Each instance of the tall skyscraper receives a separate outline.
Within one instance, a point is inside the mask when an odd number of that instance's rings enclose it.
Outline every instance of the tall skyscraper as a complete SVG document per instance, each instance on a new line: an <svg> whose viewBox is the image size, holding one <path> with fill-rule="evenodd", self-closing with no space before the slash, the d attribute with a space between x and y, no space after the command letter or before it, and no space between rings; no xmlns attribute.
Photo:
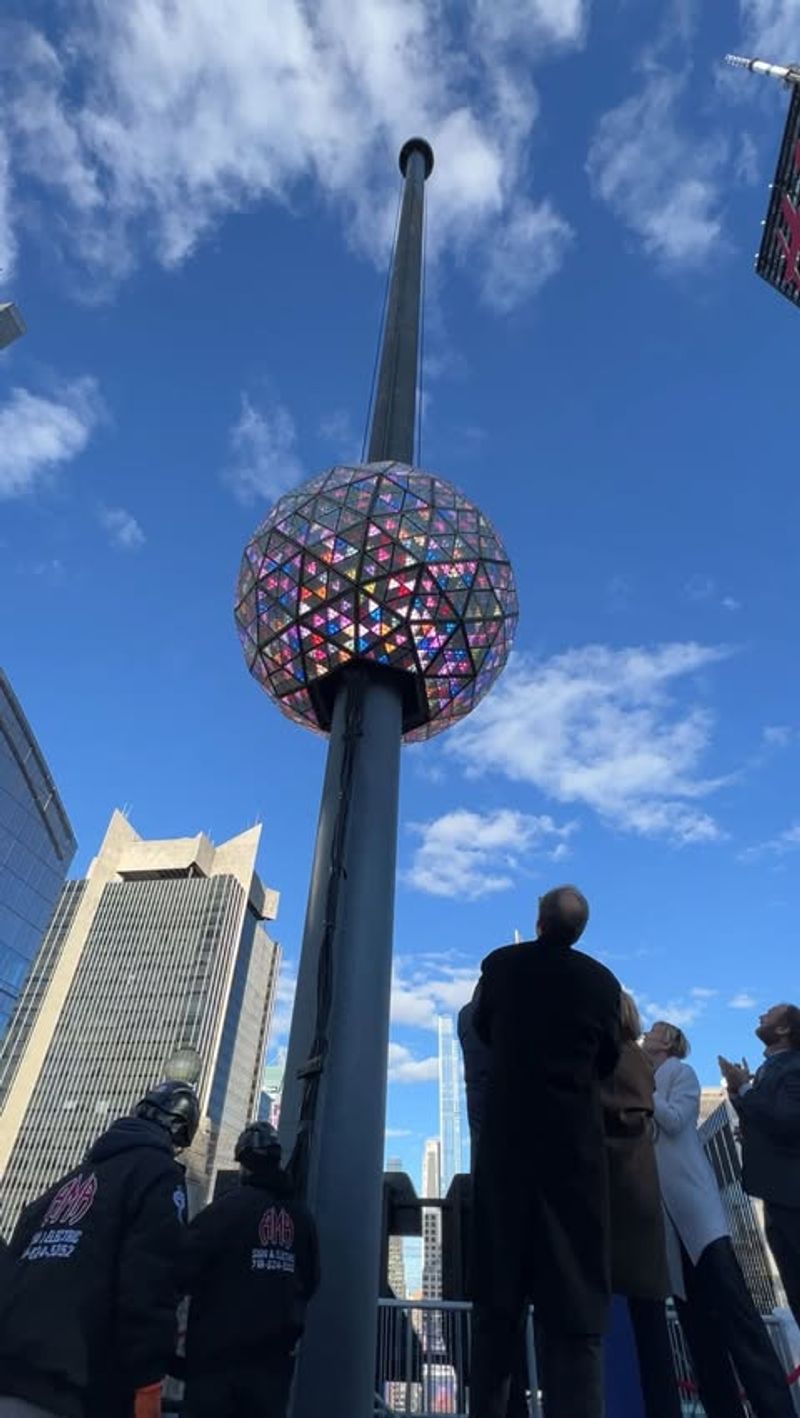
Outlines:
<svg viewBox="0 0 800 1418"><path fill-rule="evenodd" d="M452 1016L440 1016L438 1022L439 1064L439 1109L441 1156L440 1187L442 1196L446 1196L455 1175L463 1171L462 1135L462 1101L463 1081L459 1046Z"/></svg>
<svg viewBox="0 0 800 1418"><path fill-rule="evenodd" d="M12 1011L44 935L76 849L74 834L38 743L4 672L0 669L0 1040L4 1034Z"/></svg>
<svg viewBox="0 0 800 1418"><path fill-rule="evenodd" d="M210 1189L217 1169L231 1165L236 1135L257 1113L265 1048L276 988L280 951L260 923L276 917L279 894L264 888L254 870L261 830L258 825L216 848L207 837L143 841L120 812L115 812L85 880L66 884L35 966L17 1005L0 1056L0 1168L3 1222L9 1226L23 1204L76 1162L92 1139L163 1075L165 1063L179 1046L194 1047L203 1062L198 1087L204 1121L189 1159L190 1175L200 1196Z"/></svg>

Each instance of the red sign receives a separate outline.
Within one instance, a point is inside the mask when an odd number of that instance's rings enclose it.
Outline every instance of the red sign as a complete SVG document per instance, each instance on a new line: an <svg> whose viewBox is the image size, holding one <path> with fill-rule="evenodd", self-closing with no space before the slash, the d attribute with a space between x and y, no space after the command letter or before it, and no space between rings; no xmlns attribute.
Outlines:
<svg viewBox="0 0 800 1418"><path fill-rule="evenodd" d="M793 93L774 180L772 193L756 267L757 273L789 300L800 306L800 87L794 86Z"/></svg>

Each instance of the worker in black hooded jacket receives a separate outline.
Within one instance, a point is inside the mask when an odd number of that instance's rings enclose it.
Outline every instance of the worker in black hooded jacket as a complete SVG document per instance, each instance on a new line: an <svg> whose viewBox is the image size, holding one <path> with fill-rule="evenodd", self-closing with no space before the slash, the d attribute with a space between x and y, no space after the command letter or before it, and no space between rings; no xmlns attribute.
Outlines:
<svg viewBox="0 0 800 1418"><path fill-rule="evenodd" d="M186 1084L166 1082L151 1090L128 1117L116 1121L91 1147L83 1163L25 1209L11 1239L0 1302L0 1417L22 1415L34 1404L38 1418L156 1418L160 1411L160 1388L174 1352L178 1279L186 1215L185 1176L174 1155L190 1144L200 1119L197 1097Z"/></svg>
<svg viewBox="0 0 800 1418"><path fill-rule="evenodd" d="M281 1167L281 1153L276 1130L267 1122L249 1124L238 1140L234 1155L241 1168L241 1185L225 1193L195 1217L188 1229L185 1283L190 1299L186 1346L186 1388L183 1418L285 1418L294 1368L294 1349L303 1331L306 1308L320 1281L316 1225L306 1205L295 1198L289 1177Z"/></svg>

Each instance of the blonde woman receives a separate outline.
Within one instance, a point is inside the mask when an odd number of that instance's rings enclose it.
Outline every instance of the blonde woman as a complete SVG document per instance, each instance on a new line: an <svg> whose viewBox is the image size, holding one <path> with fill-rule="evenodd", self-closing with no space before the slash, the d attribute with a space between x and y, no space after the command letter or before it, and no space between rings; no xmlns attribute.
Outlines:
<svg viewBox="0 0 800 1418"><path fill-rule="evenodd" d="M686 1061L690 1044L679 1027L661 1020L646 1035L642 1044L655 1070L656 1157L666 1220L671 1285L694 1366L700 1397L708 1418L744 1418L734 1366L756 1418L795 1418L793 1401L772 1344L751 1297L734 1252L716 1180L697 1133L701 1087L697 1075Z"/></svg>

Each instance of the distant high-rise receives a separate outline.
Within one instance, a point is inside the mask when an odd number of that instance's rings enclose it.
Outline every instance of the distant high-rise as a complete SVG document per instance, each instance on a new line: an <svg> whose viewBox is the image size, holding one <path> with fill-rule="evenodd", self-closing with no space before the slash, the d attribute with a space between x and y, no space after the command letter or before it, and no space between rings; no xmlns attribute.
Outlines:
<svg viewBox="0 0 800 1418"><path fill-rule="evenodd" d="M269 1121L274 1127L279 1128L285 1068L283 1064L275 1064L264 1067L262 1081L263 1092L262 1099L267 1099L269 1104L268 1108L263 1104L265 1120Z"/></svg>
<svg viewBox="0 0 800 1418"><path fill-rule="evenodd" d="M203 1065L198 1086L204 1120L189 1158L190 1175L200 1195L208 1191L218 1168L231 1165L237 1134L257 1113L265 1048L276 988L280 951L260 923L277 916L278 894L264 888L254 870L261 830L258 825L216 848L206 836L152 842L141 839L121 813L114 812L100 851L84 880L66 884L29 981L18 1002L0 1054L0 1168L3 1222L8 1227L23 1204L76 1162L90 1142L162 1075L169 1056L181 1045L196 1048Z"/></svg>
<svg viewBox="0 0 800 1418"><path fill-rule="evenodd" d="M0 1040L4 1033L12 1011L44 935L76 849L74 834L38 743L5 674L0 669Z"/></svg>
<svg viewBox="0 0 800 1418"><path fill-rule="evenodd" d="M440 1299L442 1288L442 1236L441 1209L437 1207L423 1208L422 1215L423 1240L422 1273L422 1294L424 1299ZM441 1141L437 1138L428 1140L425 1144L423 1160L422 1193L423 1200L439 1199L441 1195Z"/></svg>
<svg viewBox="0 0 800 1418"><path fill-rule="evenodd" d="M426 1300L442 1300L442 1213L440 1207L422 1207L422 1298ZM441 1197L441 1141L437 1138L426 1141L423 1157L422 1200L433 1200ZM427 1358L439 1356L444 1349L442 1319L440 1314L436 1311L423 1314L421 1339L424 1352Z"/></svg>
<svg viewBox="0 0 800 1418"><path fill-rule="evenodd" d="M390 1236L388 1242L388 1282L394 1296L398 1299L404 1299L407 1291L404 1244L402 1236ZM386 1169L388 1173L403 1173L403 1161L397 1158L387 1160Z"/></svg>
<svg viewBox="0 0 800 1418"><path fill-rule="evenodd" d="M441 1195L446 1196L455 1175L463 1172L462 1137L462 1075L460 1053L453 1018L449 1016L440 1016L438 1022L439 1062L439 1111L441 1151L440 1180Z"/></svg>

